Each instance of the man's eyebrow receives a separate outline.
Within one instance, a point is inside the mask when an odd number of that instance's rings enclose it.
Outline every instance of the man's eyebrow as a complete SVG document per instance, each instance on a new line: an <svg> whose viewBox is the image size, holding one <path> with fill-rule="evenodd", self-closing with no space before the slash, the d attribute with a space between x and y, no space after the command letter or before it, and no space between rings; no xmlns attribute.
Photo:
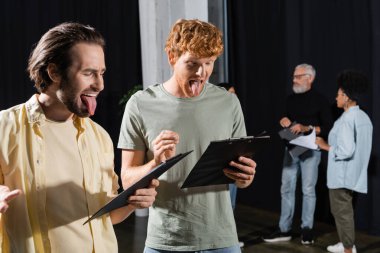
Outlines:
<svg viewBox="0 0 380 253"><path fill-rule="evenodd" d="M86 68L81 71L85 72L97 72L100 70L93 68ZM104 68L99 71L101 72L105 72L106 70L106 68Z"/></svg>

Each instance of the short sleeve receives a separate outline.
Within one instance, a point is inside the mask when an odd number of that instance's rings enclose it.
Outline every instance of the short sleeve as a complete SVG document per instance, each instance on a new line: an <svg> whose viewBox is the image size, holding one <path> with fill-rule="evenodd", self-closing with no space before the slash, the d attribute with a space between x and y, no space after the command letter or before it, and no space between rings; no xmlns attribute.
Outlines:
<svg viewBox="0 0 380 253"><path fill-rule="evenodd" d="M119 138L118 144L118 148L121 149L144 150L147 149L144 138L143 132L142 119L139 113L138 104L138 100L134 94L130 99L126 105L122 121Z"/></svg>

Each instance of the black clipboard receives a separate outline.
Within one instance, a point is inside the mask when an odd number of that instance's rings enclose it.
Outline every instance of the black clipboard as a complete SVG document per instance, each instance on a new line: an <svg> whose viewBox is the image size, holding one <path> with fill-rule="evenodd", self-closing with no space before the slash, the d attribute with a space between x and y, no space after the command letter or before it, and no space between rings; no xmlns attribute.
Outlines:
<svg viewBox="0 0 380 253"><path fill-rule="evenodd" d="M201 186L225 184L232 183L233 180L225 176L222 169L229 167L229 161L236 160L240 156L250 157L251 158L255 156L257 152L269 143L270 137L268 136L257 136L259 137L248 136L248 137L225 139L227 140L212 141L207 148L186 179L181 188L181 189Z"/></svg>
<svg viewBox="0 0 380 253"><path fill-rule="evenodd" d="M193 150L185 153L179 154L167 160L156 167L147 174L137 182L122 192L120 194L110 201L91 216L87 221L83 223L83 225L90 221L107 213L111 211L124 206L128 204L128 198L138 189L144 188L148 187L152 179L156 179L173 166L193 151Z"/></svg>
<svg viewBox="0 0 380 253"><path fill-rule="evenodd" d="M288 150L290 154L293 158L295 158L302 154L308 150L310 150L308 148L296 145L290 144L289 145L289 141L290 141L297 138L304 134L296 134L290 131L292 130L290 130L291 126L292 126L298 122L293 122L289 127L281 129L278 133L281 139L287 141L288 145Z"/></svg>

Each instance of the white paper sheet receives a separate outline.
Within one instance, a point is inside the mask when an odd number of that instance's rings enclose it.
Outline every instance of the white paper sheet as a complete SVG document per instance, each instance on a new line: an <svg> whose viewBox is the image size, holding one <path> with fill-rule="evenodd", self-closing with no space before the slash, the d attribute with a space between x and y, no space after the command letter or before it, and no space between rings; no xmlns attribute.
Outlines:
<svg viewBox="0 0 380 253"><path fill-rule="evenodd" d="M309 134L300 136L290 141L289 143L300 146L305 147L311 149L317 150L318 149L318 145L315 143L316 139L316 135L315 128L313 128L313 131Z"/></svg>

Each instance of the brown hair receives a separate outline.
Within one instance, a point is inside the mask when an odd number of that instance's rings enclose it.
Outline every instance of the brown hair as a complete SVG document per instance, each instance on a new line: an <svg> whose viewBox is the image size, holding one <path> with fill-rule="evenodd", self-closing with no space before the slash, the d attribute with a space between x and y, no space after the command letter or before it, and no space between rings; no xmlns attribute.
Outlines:
<svg viewBox="0 0 380 253"><path fill-rule="evenodd" d="M223 49L222 33L217 27L212 24L195 19L191 20L180 19L172 27L167 39L165 47L165 52L173 54L175 58L180 57L183 53L188 52L192 54L197 57L205 57L218 56L222 53Z"/></svg>
<svg viewBox="0 0 380 253"><path fill-rule="evenodd" d="M69 53L70 49L78 43L82 42L100 45L104 51L105 43L103 36L92 27L90 26L77 23L67 22L69 23L64 23L52 28L43 35L30 55L27 69L31 80L34 81L36 89L40 92L52 83L52 81L47 72L47 68L50 63L55 63L60 74L66 79L67 68L71 65L71 59Z"/></svg>

